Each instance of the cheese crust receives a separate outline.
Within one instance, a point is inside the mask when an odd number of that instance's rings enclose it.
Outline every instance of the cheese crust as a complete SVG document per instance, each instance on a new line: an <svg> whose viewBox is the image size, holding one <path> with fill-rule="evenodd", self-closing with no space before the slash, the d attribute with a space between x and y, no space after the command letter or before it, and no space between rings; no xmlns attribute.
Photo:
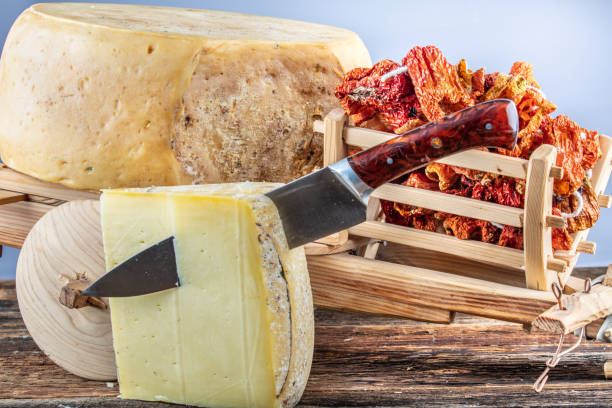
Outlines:
<svg viewBox="0 0 612 408"><path fill-rule="evenodd" d="M369 53L357 35L347 30L310 23L224 12L156 7L75 3L36 4L22 13L8 34L0 64L0 156L9 167L38 178L76 188L90 189L254 180L286 182L316 169L322 162L322 136L312 132L312 122L337 106L333 92L343 73L355 67L371 65Z"/></svg>

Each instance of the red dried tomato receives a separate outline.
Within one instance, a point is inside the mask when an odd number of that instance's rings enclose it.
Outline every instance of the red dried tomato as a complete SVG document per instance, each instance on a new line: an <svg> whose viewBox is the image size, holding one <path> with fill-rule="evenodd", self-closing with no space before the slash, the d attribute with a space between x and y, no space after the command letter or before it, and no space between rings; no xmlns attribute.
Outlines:
<svg viewBox="0 0 612 408"><path fill-rule="evenodd" d="M476 184L472 191L471 198L492 202L503 205L520 208L524 208L524 193L522 190L523 182L518 180L506 177L497 177L490 179L485 177L482 182Z"/></svg>
<svg viewBox="0 0 612 408"><path fill-rule="evenodd" d="M535 87L540 88L539 84L535 80L533 73L533 67L530 63L517 61L513 65L510 70L510 75L519 75L526 79L529 85Z"/></svg>
<svg viewBox="0 0 612 408"><path fill-rule="evenodd" d="M433 121L441 118L448 114L472 105L473 101L461 84L458 74L452 65L445 59L440 50L433 46L417 47L411 49L402 61L402 65L406 66L414 87L415 93L421 106L424 115L428 120Z"/></svg>
<svg viewBox="0 0 612 408"><path fill-rule="evenodd" d="M499 236L499 233L497 228L487 221L462 216L446 214L446 216L443 222L443 227L448 235L452 235L460 239L476 239L488 243L496 242Z"/></svg>
<svg viewBox="0 0 612 408"><path fill-rule="evenodd" d="M416 118L420 109L410 77L402 73L398 75L391 76L384 81L381 79L384 75L398 68L399 64L390 60L383 60L369 69L359 68L350 71L344 78L341 84L336 87L335 94L348 114L353 115L353 121L358 125L378 114L388 127L392 130L402 126L406 121Z"/></svg>
<svg viewBox="0 0 612 408"><path fill-rule="evenodd" d="M498 245L518 249L523 249L523 233L522 228L515 227L506 225L502 230L501 234L498 241Z"/></svg>
<svg viewBox="0 0 612 408"><path fill-rule="evenodd" d="M449 64L436 47L414 47L403 60L408 72L390 77L385 81L380 80L382 76L399 67L397 63L386 60L369 69L357 69L348 73L336 93L342 104L355 122L370 128L401 133L480 101L501 97L509 98L516 102L519 118L518 146L512 151L499 149L498 153L528 159L535 149L543 144L551 144L558 148L557 164L564 167L564 179L555 181L555 193L560 196L554 199L553 214L572 213L577 207L577 199L571 194L582 186L583 209L578 216L568 219L568 229L552 229L552 244L554 249L570 249L572 241L570 233L591 227L599 215L599 208L589 183L585 178L586 170L594 167L601 154L597 132L584 130L563 115L553 119L549 116L557 107L545 98L533 76L533 67L527 62L515 62L508 75L499 73L485 74L483 69L474 72L467 69L466 61L462 60L454 67ZM402 179L404 185L468 197L520 208L524 206L524 181L438 163L434 163ZM447 233L463 239L475 239L515 248L523 248L522 229L509 226L500 229L487 222L382 200L382 208L388 222L433 231L443 227Z"/></svg>
<svg viewBox="0 0 612 408"><path fill-rule="evenodd" d="M573 240L569 233L567 228L563 229L557 228L552 228L551 231L552 247L556 250L570 250L572 246ZM562 215L558 208L553 208L552 215Z"/></svg>
<svg viewBox="0 0 612 408"><path fill-rule="evenodd" d="M584 132L584 139L581 135L583 150L583 157L582 164L583 168L588 169L593 169L597 161L601 158L602 154L599 142L599 135L597 131L590 131L585 129L581 129L582 132Z"/></svg>
<svg viewBox="0 0 612 408"><path fill-rule="evenodd" d="M583 157L583 149L581 135L585 134L579 126L564 115L559 115L555 119L546 121L540 129L543 131L543 142L555 146L557 150L557 154L556 165L563 167L564 171L563 178L555 180L554 188L555 193L563 197L567 197L580 187L587 171L582 167Z"/></svg>

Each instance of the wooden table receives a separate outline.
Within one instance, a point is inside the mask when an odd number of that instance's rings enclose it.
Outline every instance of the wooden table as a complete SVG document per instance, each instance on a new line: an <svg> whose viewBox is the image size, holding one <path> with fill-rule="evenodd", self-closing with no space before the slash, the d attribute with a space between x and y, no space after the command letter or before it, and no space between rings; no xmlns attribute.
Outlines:
<svg viewBox="0 0 612 408"><path fill-rule="evenodd" d="M562 360L559 366L551 371L550 380L541 394L535 393L531 387L535 379L540 375L558 340L557 336L542 333L526 334L520 325L462 315L449 325L428 324L400 319L361 315L320 309L316 311L316 342L312 372L300 406L507 406L612 406L612 382L604 380L603 363L612 357L612 344L588 342ZM101 407L167 407L167 404L119 400L117 383L88 381L67 373L47 359L29 336L19 313L13 281L0 281L0 407ZM596 276L605 272L602 267L577 271L583 276ZM576 339L568 336L567 343Z"/></svg>

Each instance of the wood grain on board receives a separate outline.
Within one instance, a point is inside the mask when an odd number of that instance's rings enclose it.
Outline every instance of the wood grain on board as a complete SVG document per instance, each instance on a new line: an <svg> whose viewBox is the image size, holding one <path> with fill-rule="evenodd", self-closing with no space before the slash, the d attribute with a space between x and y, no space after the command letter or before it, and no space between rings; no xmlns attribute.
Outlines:
<svg viewBox="0 0 612 408"><path fill-rule="evenodd" d="M24 243L17 265L17 284L19 305L30 334L41 348L55 363L80 376L99 380L116 378L109 311L91 307L70 309L60 304L59 299L63 286L82 275L93 282L106 272L99 215L98 200L78 200L66 203L47 213L34 227Z"/></svg>
<svg viewBox="0 0 612 408"><path fill-rule="evenodd" d="M558 339L556 335L538 332L531 334L524 332L521 325L459 314L451 325L429 324L407 320L317 309L315 315L315 350L311 375L300 406L499 406L502 398L505 406L612 406L612 382L606 382L603 367L606 360L612 359L612 345L594 342L585 343L563 359L559 366L551 371L549 381L541 395L530 389L553 352ZM14 281L0 281L0 403L0 407L57 407L61 405L76 407L167 407L167 404L119 400L118 384L87 380L68 373L48 359L33 342L21 319L16 299ZM604 268L589 271L592 276L604 273ZM566 341L567 346L576 339L570 335Z"/></svg>

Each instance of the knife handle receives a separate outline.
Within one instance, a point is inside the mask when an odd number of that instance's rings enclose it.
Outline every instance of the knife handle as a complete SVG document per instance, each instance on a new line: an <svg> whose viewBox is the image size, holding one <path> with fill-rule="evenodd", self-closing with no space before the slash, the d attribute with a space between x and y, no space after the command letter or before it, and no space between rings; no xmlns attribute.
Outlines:
<svg viewBox="0 0 612 408"><path fill-rule="evenodd" d="M361 180L369 186L375 188L435 160L459 151L477 147L493 147L511 149L515 146L519 124L516 106L512 101L505 99L499 99L481 103L449 115L436 121L428 123L404 134L349 157L347 162Z"/></svg>

